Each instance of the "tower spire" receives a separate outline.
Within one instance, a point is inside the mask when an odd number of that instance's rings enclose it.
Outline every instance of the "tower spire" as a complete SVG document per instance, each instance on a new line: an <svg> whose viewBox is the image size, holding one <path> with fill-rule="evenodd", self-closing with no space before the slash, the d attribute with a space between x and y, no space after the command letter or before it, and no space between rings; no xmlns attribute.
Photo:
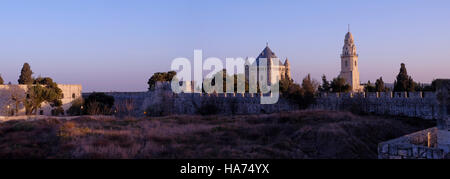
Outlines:
<svg viewBox="0 0 450 179"><path fill-rule="evenodd" d="M350 32L350 24L348 24L348 32Z"/></svg>

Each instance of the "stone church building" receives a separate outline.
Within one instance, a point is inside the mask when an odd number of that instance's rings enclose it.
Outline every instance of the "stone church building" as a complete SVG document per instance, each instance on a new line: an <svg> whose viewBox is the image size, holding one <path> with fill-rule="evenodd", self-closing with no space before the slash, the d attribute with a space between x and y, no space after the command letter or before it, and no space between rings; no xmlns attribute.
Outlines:
<svg viewBox="0 0 450 179"><path fill-rule="evenodd" d="M263 69L267 71L267 84L273 84L278 82L275 77L275 75L278 75L279 79L291 79L291 75L289 59L288 61L287 57L284 63L281 62L281 61L276 55L269 47L268 44L266 46L253 63L249 63L248 58L245 63L245 73L246 79L249 79L251 69L261 69L256 72L258 77L259 76L260 70ZM261 66L265 64L263 64L262 59L267 59L266 66Z"/></svg>

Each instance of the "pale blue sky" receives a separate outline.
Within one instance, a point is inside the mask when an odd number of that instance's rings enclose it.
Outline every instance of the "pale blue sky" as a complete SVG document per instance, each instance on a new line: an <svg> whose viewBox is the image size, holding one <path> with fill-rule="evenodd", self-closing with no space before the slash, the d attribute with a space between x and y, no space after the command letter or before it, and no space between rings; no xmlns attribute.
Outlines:
<svg viewBox="0 0 450 179"><path fill-rule="evenodd" d="M219 58L257 56L268 41L271 48L280 58L290 58L294 78L297 82L308 73L318 80L323 73L330 78L337 76L340 70L339 57L347 27L350 23L360 57L360 79L364 82L383 76L385 82L393 82L402 62L406 63L408 71L416 81L429 82L434 78L450 78L450 1L419 1L415 0L381 1L345 1L233 0L166 0L156 1L122 0L10 0L1 0L0 5L0 72L5 81L16 83L21 68L24 62L29 62L35 75L49 76L59 83L82 84L85 91L145 91L147 87L146 81L155 72L169 70L172 59L179 57L193 58L193 49L203 49L204 58L212 56Z"/></svg>

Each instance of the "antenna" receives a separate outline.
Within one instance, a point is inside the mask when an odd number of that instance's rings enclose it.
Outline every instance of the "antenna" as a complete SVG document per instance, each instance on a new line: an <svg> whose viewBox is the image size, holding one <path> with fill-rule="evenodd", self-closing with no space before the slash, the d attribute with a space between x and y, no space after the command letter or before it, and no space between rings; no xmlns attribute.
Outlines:
<svg viewBox="0 0 450 179"><path fill-rule="evenodd" d="M348 32L350 32L350 24L348 24Z"/></svg>

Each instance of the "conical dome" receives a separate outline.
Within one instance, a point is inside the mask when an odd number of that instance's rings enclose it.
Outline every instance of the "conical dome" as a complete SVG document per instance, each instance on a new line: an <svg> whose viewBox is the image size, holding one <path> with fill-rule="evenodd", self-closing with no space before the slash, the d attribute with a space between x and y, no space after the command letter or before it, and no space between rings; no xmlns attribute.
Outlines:
<svg viewBox="0 0 450 179"><path fill-rule="evenodd" d="M287 66L291 65L290 64L288 58L286 58L284 65Z"/></svg>
<svg viewBox="0 0 450 179"><path fill-rule="evenodd" d="M345 43L350 44L354 42L354 39L352 34L350 33L352 32L348 32L345 37Z"/></svg>
<svg viewBox="0 0 450 179"><path fill-rule="evenodd" d="M269 47L267 44L266 46L263 50L258 56L256 59L256 64L259 65L259 60L260 58L264 58L268 60L267 61L268 65L270 60L271 61L273 59L278 59L278 58L275 54ZM277 65L281 65L282 63L279 59L279 64Z"/></svg>

